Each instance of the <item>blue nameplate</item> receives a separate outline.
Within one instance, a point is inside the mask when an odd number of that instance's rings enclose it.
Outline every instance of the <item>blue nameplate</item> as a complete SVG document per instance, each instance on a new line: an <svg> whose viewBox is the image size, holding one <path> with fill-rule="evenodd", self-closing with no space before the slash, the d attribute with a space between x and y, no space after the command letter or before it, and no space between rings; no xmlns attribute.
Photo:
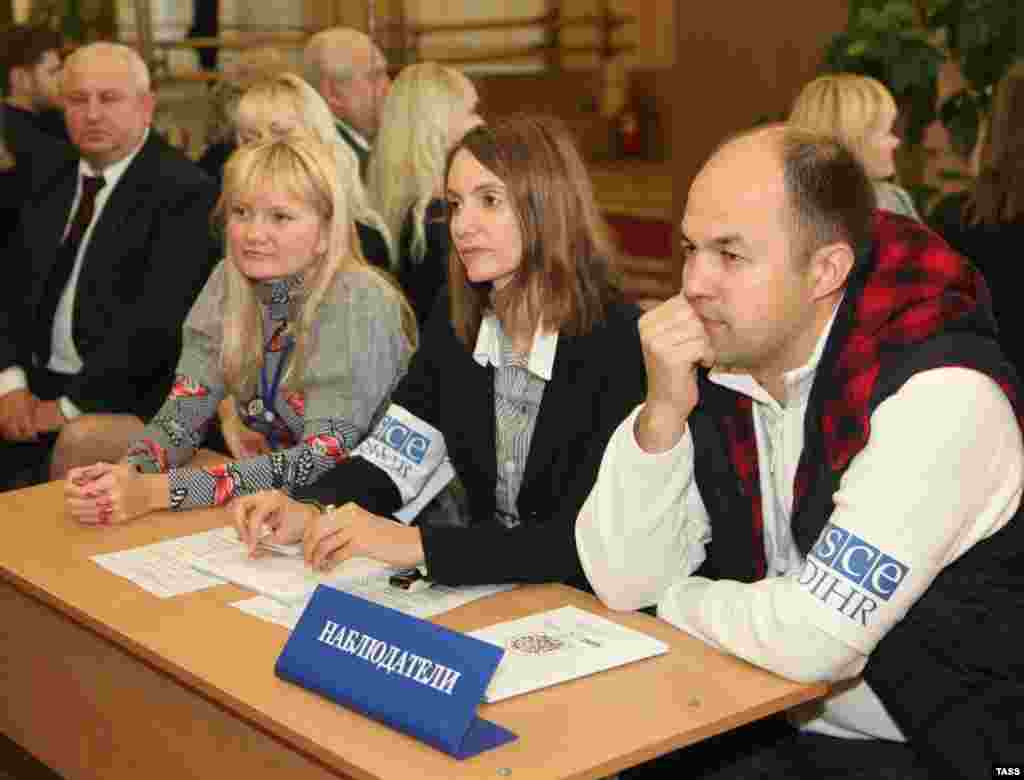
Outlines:
<svg viewBox="0 0 1024 780"><path fill-rule="evenodd" d="M504 652L502 648L320 584L314 592L274 667L277 676L312 690L427 743L461 760L516 739L516 735L501 726L478 718L475 711Z"/></svg>

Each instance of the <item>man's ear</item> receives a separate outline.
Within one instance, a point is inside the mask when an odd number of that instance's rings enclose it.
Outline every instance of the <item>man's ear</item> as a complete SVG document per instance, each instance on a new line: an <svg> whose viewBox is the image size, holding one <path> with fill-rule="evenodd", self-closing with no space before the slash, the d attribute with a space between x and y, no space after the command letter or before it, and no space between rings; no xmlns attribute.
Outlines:
<svg viewBox="0 0 1024 780"><path fill-rule="evenodd" d="M156 107L156 96L154 92L150 91L143 94L140 98L142 109L146 117L146 126L151 125L152 123Z"/></svg>
<svg viewBox="0 0 1024 780"><path fill-rule="evenodd" d="M818 248L811 256L809 268L813 284L812 293L815 299L824 298L842 289L854 265L855 257L852 247L844 242L835 242Z"/></svg>
<svg viewBox="0 0 1024 780"><path fill-rule="evenodd" d="M32 91L32 78L30 72L25 68L21 66L17 66L10 68L8 75L9 95L25 94Z"/></svg>

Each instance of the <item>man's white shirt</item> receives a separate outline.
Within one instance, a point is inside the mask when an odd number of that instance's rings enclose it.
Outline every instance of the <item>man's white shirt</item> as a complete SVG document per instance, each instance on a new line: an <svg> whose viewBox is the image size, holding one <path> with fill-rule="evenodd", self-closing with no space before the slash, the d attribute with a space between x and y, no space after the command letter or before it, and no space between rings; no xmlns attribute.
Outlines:
<svg viewBox="0 0 1024 780"><path fill-rule="evenodd" d="M831 323L807 365L786 374L787 404L779 404L750 376L712 372L710 379L752 397L759 459L768 577L752 585L690 576L702 563L713 530L694 478L694 450L689 428L674 448L654 455L641 450L633 430L640 406L618 427L605 452L598 479L577 520L576 535L580 560L597 595L615 609L633 609L656 604L660 617L719 648L795 680L840 680L857 676L880 639L904 615L940 571L981 540L1001 529L1017 511L1024 482L1024 446L1012 407L994 380L964 368L941 368L918 373L874 410L868 444L851 462L834 497L835 510L806 559L794 545L790 528L795 473L803 447L803 423L810 388ZM844 737L872 737L900 740L904 737L868 684L860 681L798 716L805 728Z"/></svg>

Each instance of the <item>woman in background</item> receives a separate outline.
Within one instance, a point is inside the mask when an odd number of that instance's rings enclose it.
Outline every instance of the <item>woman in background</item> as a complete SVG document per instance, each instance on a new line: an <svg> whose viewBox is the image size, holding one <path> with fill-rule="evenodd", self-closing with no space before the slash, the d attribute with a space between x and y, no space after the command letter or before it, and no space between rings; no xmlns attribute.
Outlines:
<svg viewBox="0 0 1024 780"><path fill-rule="evenodd" d="M383 220L370 205L359 173L358 160L349 145L338 135L332 114L320 94L296 74L282 73L255 82L245 91L236 108L235 128L238 145L263 142L273 139L306 134L326 145L336 158L338 181L345 189L357 236L351 238L350 245L359 249L370 264L390 271L394 250L390 232ZM256 431L245 425L237 414L237 404L229 396L219 406L219 430L213 430L209 446L238 458L247 458L270 451L269 442Z"/></svg>
<svg viewBox="0 0 1024 780"><path fill-rule="evenodd" d="M270 77L288 69L284 54L276 47L264 46L241 51L234 62L225 68L222 78L212 85L209 92L210 106L210 119L206 134L206 147L196 163L213 178L219 182L222 178L223 168L227 160L236 148L236 120L238 103L247 86L262 78Z"/></svg>
<svg viewBox="0 0 1024 780"><path fill-rule="evenodd" d="M823 75L803 87L794 103L788 121L812 131L837 137L859 159L874 182L879 208L920 220L912 199L906 191L890 181L896 172L894 155L901 142L894 130L898 112L894 98L884 85L871 77L846 73Z"/></svg>
<svg viewBox="0 0 1024 780"><path fill-rule="evenodd" d="M358 160L346 142L338 135L332 114L320 94L299 76L291 73L283 73L253 82L242 96L236 110L236 138L238 144L261 142L296 134L308 134L330 148L336 158L337 175L346 192L346 197L358 234L358 245L367 261L380 268L390 269L394 252L391 232L382 217L371 207L359 173Z"/></svg>
<svg viewBox="0 0 1024 780"><path fill-rule="evenodd" d="M385 275L367 265L351 244L353 232L344 188L337 179L335 157L328 148L311 138L290 138L263 144L240 147L225 167L225 187L217 210L226 232L227 257L213 272L184 324L182 353L173 389L161 409L130 445L127 457L119 464L100 463L70 470L65 484L66 506L73 517L86 524L121 523L160 509L180 510L222 504L232 498L272 486L289 491L316 479L348 456L365 434L406 367L416 339L415 321L402 295ZM229 393L239 399L239 412L246 425L267 437L272 452L210 468L188 467L221 400Z"/></svg>
<svg viewBox="0 0 1024 780"><path fill-rule="evenodd" d="M987 129L980 152L981 169L973 185L969 190L946 197L937 205L929 222L958 251L967 257L982 271L988 282L1002 347L1020 373L1024 366L1024 317L1012 291L1017 287L1018 258L1024 247L1024 61L1012 67L997 84Z"/></svg>
<svg viewBox="0 0 1024 780"><path fill-rule="evenodd" d="M478 96L474 85L457 70L430 61L405 67L393 83L383 105L381 123L368 164L367 185L371 201L398 241L398 250L392 268L411 302L421 326L426 322L436 298L444 284L449 246L442 188L446 153L451 145L480 120L477 111Z"/></svg>
<svg viewBox="0 0 1024 780"><path fill-rule="evenodd" d="M279 543L303 540L308 564L326 569L352 556L367 556L401 567L425 566L430 579L448 585L557 581L587 587L573 541L576 517L596 478L604 448L614 428L644 399L645 375L637 325L639 309L622 302L613 279L613 254L584 165L563 123L541 117L515 117L471 129L449 154L445 179L453 251L449 254L447 292L433 311L418 351L376 429L350 457L292 499L275 490L235 501L235 521L240 537L252 546L267 528ZM405 526L388 516L419 498L447 458L464 488L467 508L465 527Z"/></svg>

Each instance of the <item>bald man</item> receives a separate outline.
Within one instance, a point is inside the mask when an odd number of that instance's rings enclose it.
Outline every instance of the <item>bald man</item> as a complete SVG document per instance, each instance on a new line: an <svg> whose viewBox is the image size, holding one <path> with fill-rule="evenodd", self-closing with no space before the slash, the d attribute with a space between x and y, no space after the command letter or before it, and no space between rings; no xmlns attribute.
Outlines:
<svg viewBox="0 0 1024 780"><path fill-rule="evenodd" d="M76 154L24 209L8 262L6 303L0 307L0 485L9 487L46 478L50 450L65 424L85 412L105 412L138 422L156 411L170 386L178 357L182 322L220 253L208 223L216 195L214 183L186 158L149 130L155 104L147 67L133 48L98 42L79 49L65 61L58 95Z"/></svg>
<svg viewBox="0 0 1024 780"><path fill-rule="evenodd" d="M619 610L656 605L660 617L712 645L791 679L835 683L834 694L793 716L798 729L713 778L975 778L996 776L995 767L1019 762L1024 722L1024 656L1016 639L1024 622L1024 526L1019 513L1024 473L1020 388L997 343L985 282L972 266L916 221L874 209L873 187L862 167L838 142L781 125L744 134L722 145L693 180L682 224L683 291L639 320L648 380L647 398L619 428L607 447L597 481L576 523L577 549L590 582L601 599ZM702 777L684 751L685 776Z"/></svg>
<svg viewBox="0 0 1024 780"><path fill-rule="evenodd" d="M380 123L381 108L391 84L385 58L375 43L367 35L351 28L330 28L312 36L304 50L304 67L307 81L320 92L335 118L339 133L353 149L364 172L369 153Z"/></svg>

